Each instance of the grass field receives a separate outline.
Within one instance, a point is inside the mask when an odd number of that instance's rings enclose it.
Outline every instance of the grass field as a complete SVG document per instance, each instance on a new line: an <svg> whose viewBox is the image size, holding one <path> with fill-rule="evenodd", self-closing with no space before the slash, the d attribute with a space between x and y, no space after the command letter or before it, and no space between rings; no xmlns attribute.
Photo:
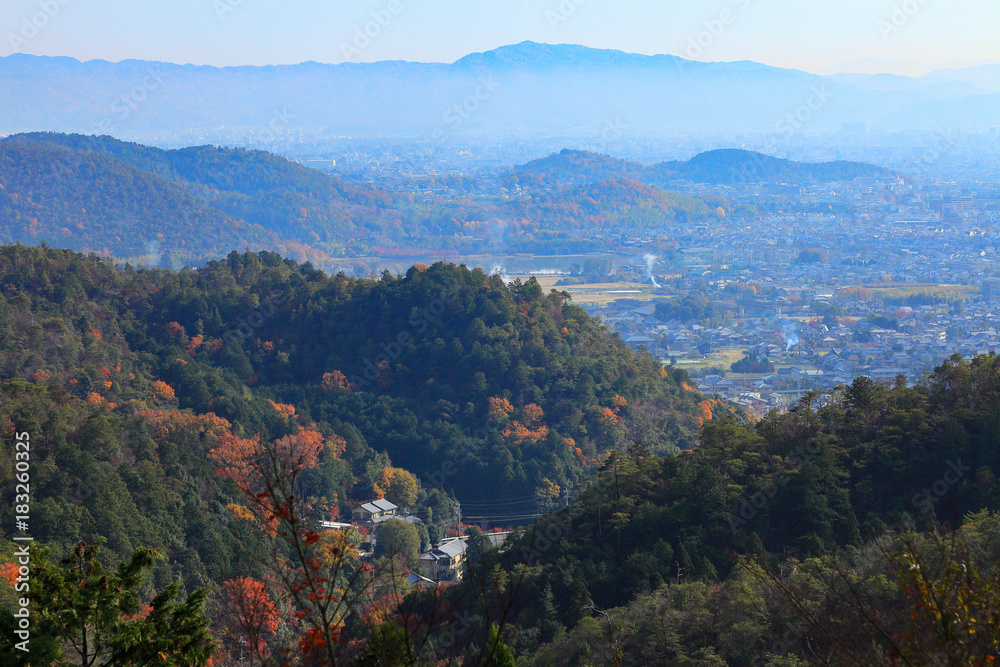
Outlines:
<svg viewBox="0 0 1000 667"><path fill-rule="evenodd" d="M874 295L883 297L892 298L906 297L919 294L930 294L934 295L947 294L963 297L979 291L976 286L948 284L896 284L894 285L883 285L868 288Z"/></svg>
<svg viewBox="0 0 1000 667"><path fill-rule="evenodd" d="M677 367L690 371L698 371L715 367L723 369L728 379L738 380L756 380L766 375L776 374L779 369L795 366L804 370L814 370L814 365L798 362L779 363L775 362L775 369L773 373L734 373L729 370L732 363L740 360L743 356L743 348L733 348L716 351L704 358L695 360L677 359Z"/></svg>
<svg viewBox="0 0 1000 667"><path fill-rule="evenodd" d="M718 367L728 372L731 364L739 360L743 357L742 348L738 349L728 349L716 351L701 359L693 360L677 359L677 367L690 371L695 371L713 367Z"/></svg>
<svg viewBox="0 0 1000 667"><path fill-rule="evenodd" d="M657 297L653 292L654 286L647 283L617 282L611 283L598 283L582 285L556 286L556 282L567 276L561 275L535 275L511 274L510 279L519 278L523 281L533 276L545 292L554 289L568 292L572 297L573 303L580 305L586 304L604 306L618 299L627 298L632 298L640 300L650 300Z"/></svg>

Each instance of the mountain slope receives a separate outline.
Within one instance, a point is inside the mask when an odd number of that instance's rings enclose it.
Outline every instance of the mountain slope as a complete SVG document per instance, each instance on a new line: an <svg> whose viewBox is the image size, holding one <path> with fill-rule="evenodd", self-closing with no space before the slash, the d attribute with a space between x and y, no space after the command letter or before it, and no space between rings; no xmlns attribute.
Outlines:
<svg viewBox="0 0 1000 667"><path fill-rule="evenodd" d="M116 159L95 153L14 142L1 142L0 150L0 233L6 242L36 243L40 240L85 252L95 252L129 258L161 254L168 247L180 258L189 259L220 254L234 247L275 247L277 239L259 226L248 224L221 211L203 205L177 184Z"/></svg>
<svg viewBox="0 0 1000 667"><path fill-rule="evenodd" d="M339 179L265 152L202 146L168 151L105 137L36 133L9 137L0 143L0 154L4 155L2 182L9 195L3 220L8 223L6 240L32 243L44 240L51 244L83 250L107 250L117 257L134 257L150 253L147 244L156 242L180 259L189 261L222 256L235 247L269 248L295 254L298 259L322 260L329 254L342 254L347 243L358 238L360 225L374 238L399 219L385 193L351 187Z"/></svg>
<svg viewBox="0 0 1000 667"><path fill-rule="evenodd" d="M665 370L649 355L637 355L560 293L544 294L535 282L504 284L498 277L443 263L396 278L363 281L328 275L268 252L229 255L225 260L182 272L115 269L108 263L60 250L7 246L0 249L0 376L21 375L85 399L94 392L129 415L128 402L148 400L154 380L163 380L177 392L174 407L222 417L249 433L274 431L277 416L259 407L268 399L295 406L299 414L330 428L359 447L366 442L415 473L432 475L448 460L454 467L445 487L473 500L512 494L544 502L544 489L574 488L592 472L597 456L631 436L644 437L658 452L693 446L701 394L683 388L684 374ZM340 372L344 382L325 384Z"/></svg>
<svg viewBox="0 0 1000 667"><path fill-rule="evenodd" d="M567 149L516 167L510 173L522 186L569 185L577 185L616 178L629 178L642 181L648 170L644 165L592 152ZM510 177L507 182L513 182Z"/></svg>

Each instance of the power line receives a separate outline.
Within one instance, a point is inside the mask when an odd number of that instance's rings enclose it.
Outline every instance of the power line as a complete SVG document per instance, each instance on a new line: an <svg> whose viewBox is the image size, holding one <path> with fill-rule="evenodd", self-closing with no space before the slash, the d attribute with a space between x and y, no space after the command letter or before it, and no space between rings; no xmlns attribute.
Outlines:
<svg viewBox="0 0 1000 667"><path fill-rule="evenodd" d="M463 522L476 521L494 521L498 522L511 521L520 521L524 519L536 519L543 515L539 514L499 514L497 515L471 516L462 517Z"/></svg>
<svg viewBox="0 0 1000 667"><path fill-rule="evenodd" d="M462 506L490 506L503 505L522 504L537 503L537 499L533 497L520 500L487 501L475 501L465 502L459 501Z"/></svg>

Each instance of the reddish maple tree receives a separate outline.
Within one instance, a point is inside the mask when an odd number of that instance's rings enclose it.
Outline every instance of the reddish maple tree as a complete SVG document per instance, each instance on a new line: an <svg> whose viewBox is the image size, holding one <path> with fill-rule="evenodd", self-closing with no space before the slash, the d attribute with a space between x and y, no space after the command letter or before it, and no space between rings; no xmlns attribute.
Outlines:
<svg viewBox="0 0 1000 667"><path fill-rule="evenodd" d="M252 654L261 659L268 654L268 642L272 640L280 622L280 615L265 584L255 579L246 576L224 582L220 592L220 602L224 612L224 620L227 630L227 639L232 642L238 642L248 647Z"/></svg>

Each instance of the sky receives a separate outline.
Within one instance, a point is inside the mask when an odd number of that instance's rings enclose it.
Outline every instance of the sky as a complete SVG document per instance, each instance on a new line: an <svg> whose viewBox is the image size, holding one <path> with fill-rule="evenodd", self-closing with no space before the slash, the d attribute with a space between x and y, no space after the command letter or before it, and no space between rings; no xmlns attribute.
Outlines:
<svg viewBox="0 0 1000 667"><path fill-rule="evenodd" d="M1000 3L996 0L839 0L816 2L797 0L329 0L0 0L0 57L14 52L113 61L137 59L219 66L289 64L312 60L329 63L392 60L452 62L468 54L528 40L546 43L568 43L647 54L671 54L702 61L752 60L770 65L814 72L855 71L919 74L942 65L951 66L1000 61Z"/></svg>

